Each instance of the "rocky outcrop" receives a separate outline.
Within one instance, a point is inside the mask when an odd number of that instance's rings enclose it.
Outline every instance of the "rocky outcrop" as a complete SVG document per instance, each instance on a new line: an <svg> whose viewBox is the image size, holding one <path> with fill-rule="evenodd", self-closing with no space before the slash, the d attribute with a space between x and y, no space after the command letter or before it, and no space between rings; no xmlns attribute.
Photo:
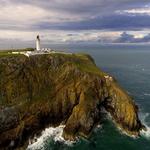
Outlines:
<svg viewBox="0 0 150 150"><path fill-rule="evenodd" d="M73 140L78 136L88 137L94 127L101 119L101 109L105 108L111 115L118 126L131 135L139 135L139 131L142 129L142 125L138 117L138 109L131 98L129 96L117 83L114 78L103 72L98 68L96 66L93 60L89 55L81 54L44 54L42 55L38 55L27 57L23 55L12 56L8 55L9 56L0 57L0 147L8 149L11 148L21 147L27 142L29 137L46 127L47 125L56 126L63 122L66 125L64 129L63 135L65 139Z"/></svg>

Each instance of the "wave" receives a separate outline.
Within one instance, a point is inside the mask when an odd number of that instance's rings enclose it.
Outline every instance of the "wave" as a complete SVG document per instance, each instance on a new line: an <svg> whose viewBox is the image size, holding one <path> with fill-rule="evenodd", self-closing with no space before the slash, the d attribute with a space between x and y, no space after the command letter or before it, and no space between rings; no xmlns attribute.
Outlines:
<svg viewBox="0 0 150 150"><path fill-rule="evenodd" d="M45 145L49 139L53 140L53 142L60 142L69 146L72 146L74 142L70 141L66 141L62 136L64 127L66 126L64 125L60 125L60 126L53 128L55 127L51 127L47 128L43 131L42 132L40 137L36 137L36 136L32 139L29 140L29 144L27 148L27 150L45 150ZM150 113L140 113L139 115L140 119L145 126L147 130L143 130L140 132L141 136L147 139L150 139L150 128L147 121L150 116ZM96 131L102 128L102 126L101 125L97 125ZM111 117L109 114L108 116L109 120ZM125 132L120 132L123 134L125 134ZM121 128L120 130L122 131Z"/></svg>
<svg viewBox="0 0 150 150"><path fill-rule="evenodd" d="M70 141L66 141L62 136L64 127L65 127L64 125L60 125L60 126L53 128L55 127L50 127L45 129L42 133L40 137L36 137L36 136L32 139L29 140L29 144L27 148L27 150L43 150L46 148L44 147L46 142L50 139L51 139L55 142L60 142L65 144L69 146L70 146L75 142Z"/></svg>
<svg viewBox="0 0 150 150"><path fill-rule="evenodd" d="M146 137L144 138L150 139L150 127L148 126L148 122L146 120L149 116L150 118L150 114L148 113L141 113L140 116L140 118L143 124L145 125L146 129L147 130L143 130L140 132L141 136Z"/></svg>

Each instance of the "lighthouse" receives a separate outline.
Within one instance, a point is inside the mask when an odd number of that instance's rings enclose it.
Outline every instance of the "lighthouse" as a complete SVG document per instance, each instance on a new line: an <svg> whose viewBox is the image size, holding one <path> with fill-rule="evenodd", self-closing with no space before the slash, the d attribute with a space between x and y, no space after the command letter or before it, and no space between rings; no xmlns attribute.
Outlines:
<svg viewBox="0 0 150 150"><path fill-rule="evenodd" d="M37 35L36 42L36 50L39 51L40 49L40 39L39 35Z"/></svg>

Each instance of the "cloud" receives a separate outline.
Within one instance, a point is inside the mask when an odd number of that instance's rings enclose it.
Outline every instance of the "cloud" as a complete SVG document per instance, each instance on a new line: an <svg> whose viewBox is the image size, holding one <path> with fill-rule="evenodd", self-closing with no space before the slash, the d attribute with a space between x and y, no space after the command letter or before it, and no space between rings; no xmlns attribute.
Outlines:
<svg viewBox="0 0 150 150"><path fill-rule="evenodd" d="M16 26L16 27L23 28L29 28L41 22L58 23L68 21L66 22L75 21L73 20L79 21L84 18L80 18L80 16L76 15L71 15L67 13L64 12L64 13L60 15L60 12L55 10L51 11L51 10L44 9L44 8L32 5L26 4L18 4L14 3L10 4L8 2L8 4L4 6L0 5L0 18L1 22L0 23L1 27L4 26L10 27L10 29Z"/></svg>
<svg viewBox="0 0 150 150"><path fill-rule="evenodd" d="M148 34L144 36L140 36L129 34L125 32L124 32L120 35L121 36L117 38L117 39L112 42L117 43L149 43L150 41L150 33L148 33Z"/></svg>
<svg viewBox="0 0 150 150"><path fill-rule="evenodd" d="M134 41L134 35L128 34L125 32L123 32L120 36L115 42L118 43L130 43Z"/></svg>
<svg viewBox="0 0 150 150"><path fill-rule="evenodd" d="M22 44L22 47L34 47L35 45L35 39L37 34L40 34L41 39L41 43L43 47L46 45L56 44L59 43L59 44L64 43L87 43L99 43L99 42L103 43L110 42L117 38L120 34L120 32L116 31L118 32L92 30L86 30L78 32L79 31L69 31L51 30L47 30L36 32L32 31L28 32L24 31L8 31L0 30L0 37L1 43L0 41L0 46L1 50L3 48L9 47L8 48L12 47L12 45L16 47L21 47ZM16 42L17 41L19 42Z"/></svg>
<svg viewBox="0 0 150 150"><path fill-rule="evenodd" d="M116 13L121 14L135 15L146 15L150 16L150 6L146 6L148 7L139 8L124 10L117 10Z"/></svg>
<svg viewBox="0 0 150 150"><path fill-rule="evenodd" d="M140 42L150 42L150 32L149 34L143 37L144 38L139 38Z"/></svg>
<svg viewBox="0 0 150 150"><path fill-rule="evenodd" d="M0 29L0 32L3 34L0 34L0 49L6 48L6 49L14 47L18 48L27 47L35 47L35 38L37 34L40 34L42 47L48 47L45 45L58 44L63 44L82 43L92 43L96 44L101 43L146 43L150 42L150 34L146 34L148 33L144 31L138 31L140 32L134 31L123 32L119 31L108 31L90 30L86 30L78 32L79 31L66 31L54 30L56 31L50 30L52 31L47 30L43 31L38 31L40 32L36 33L33 31L28 32L22 31L23 32L17 31L9 31L6 33L5 31L1 31Z"/></svg>
<svg viewBox="0 0 150 150"><path fill-rule="evenodd" d="M20 43L30 44L35 40L36 34L40 34L45 42L57 43L76 42L112 42L116 40L123 42L134 42L137 40L144 41L149 41L148 33L150 28L150 3L146 0L94 0L73 0L75 1L67 0L47 0L43 1L39 0L0 0L0 37L4 43L14 43L14 39L20 40ZM137 38L137 34L140 32L147 32L143 34L143 36L147 35L146 39ZM126 33L120 34L124 31L129 31ZM137 32L133 34L130 33Z"/></svg>
<svg viewBox="0 0 150 150"><path fill-rule="evenodd" d="M70 22L58 24L52 25L53 24L48 24L48 22L43 23L39 24L39 28L42 29L42 28L49 29L73 30L110 30L114 31L114 30L118 31L127 30L138 30L149 29L150 25L150 16L135 16L117 15L111 15L109 16L93 18L92 19L75 22Z"/></svg>

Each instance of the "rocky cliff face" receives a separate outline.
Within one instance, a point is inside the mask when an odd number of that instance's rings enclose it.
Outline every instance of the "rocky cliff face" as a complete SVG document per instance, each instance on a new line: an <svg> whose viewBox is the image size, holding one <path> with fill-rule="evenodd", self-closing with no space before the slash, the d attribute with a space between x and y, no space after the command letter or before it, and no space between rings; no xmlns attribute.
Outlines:
<svg viewBox="0 0 150 150"><path fill-rule="evenodd" d="M97 68L93 60L89 55L73 54L46 54L42 55L39 55L28 57L21 55L0 57L0 146L7 149L11 147L14 148L23 146L30 136L36 133L48 125L56 126L62 123L66 124L63 134L65 139L73 140L78 136L88 137L94 127L101 119L101 109L104 108L109 112L117 124L130 135L138 135L142 127L142 126L137 113L138 109L131 98L128 95L117 83L114 78L111 77Z"/></svg>

